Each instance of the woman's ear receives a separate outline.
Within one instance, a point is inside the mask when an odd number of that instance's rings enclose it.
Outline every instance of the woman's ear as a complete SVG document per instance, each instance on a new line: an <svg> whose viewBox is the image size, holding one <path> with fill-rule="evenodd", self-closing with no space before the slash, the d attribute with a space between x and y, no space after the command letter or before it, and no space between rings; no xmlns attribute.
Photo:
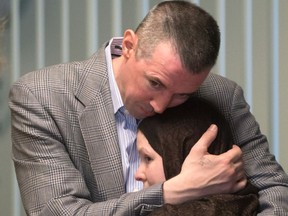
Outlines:
<svg viewBox="0 0 288 216"><path fill-rule="evenodd" d="M127 58L130 58L131 55L136 49L138 38L134 31L130 29L129 29L125 31L122 43L122 55Z"/></svg>

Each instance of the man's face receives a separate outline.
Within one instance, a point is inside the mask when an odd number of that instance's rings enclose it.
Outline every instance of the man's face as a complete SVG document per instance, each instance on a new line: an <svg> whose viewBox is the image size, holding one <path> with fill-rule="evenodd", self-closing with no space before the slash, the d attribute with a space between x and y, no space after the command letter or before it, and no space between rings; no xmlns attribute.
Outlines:
<svg viewBox="0 0 288 216"><path fill-rule="evenodd" d="M182 68L182 65L179 57L169 43L164 43L164 42L157 45L151 58L147 58L135 59L135 50L134 48L123 50L123 56L125 60L116 79L124 105L130 114L139 119L154 115L156 113L162 113L167 108L176 106L182 104L187 100L191 93L195 92L205 79L209 73L210 69L205 70L199 74L194 74Z"/></svg>
<svg viewBox="0 0 288 216"><path fill-rule="evenodd" d="M154 184L163 182L166 180L165 177L163 166L162 157L156 152L153 149L146 138L141 131L137 131L137 149L139 153L140 159L140 164L137 170L135 175L135 179L143 182L144 188L146 188Z"/></svg>

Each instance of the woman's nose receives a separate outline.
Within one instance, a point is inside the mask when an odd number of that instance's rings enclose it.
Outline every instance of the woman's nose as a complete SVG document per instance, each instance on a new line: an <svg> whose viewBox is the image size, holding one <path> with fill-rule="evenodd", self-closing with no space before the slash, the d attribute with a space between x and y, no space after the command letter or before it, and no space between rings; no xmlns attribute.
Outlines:
<svg viewBox="0 0 288 216"><path fill-rule="evenodd" d="M138 168L135 174L135 180L144 182L145 180L145 176L143 172L142 172L140 168Z"/></svg>

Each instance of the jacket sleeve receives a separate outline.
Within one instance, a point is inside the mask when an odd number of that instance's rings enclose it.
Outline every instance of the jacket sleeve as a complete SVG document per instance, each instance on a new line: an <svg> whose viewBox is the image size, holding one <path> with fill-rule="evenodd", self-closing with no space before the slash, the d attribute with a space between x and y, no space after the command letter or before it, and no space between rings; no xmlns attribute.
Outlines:
<svg viewBox="0 0 288 216"><path fill-rule="evenodd" d="M234 95L231 106L231 117L232 127L234 132L235 142L239 144L244 154L245 167L247 175L254 184L260 189L259 193L260 209L259 215L288 215L288 204L287 200L288 194L288 179L287 175L275 158L269 151L269 145L266 137L261 133L260 128L254 117L249 111L249 107L244 98L242 89L236 85L234 91Z"/></svg>
<svg viewBox="0 0 288 216"><path fill-rule="evenodd" d="M269 145L266 137L261 133L260 128L255 118L250 111L250 107L245 100L242 88L235 83L225 78L215 75L210 75L199 92L200 97L203 97L213 102L225 115L229 121L235 143L240 146L243 152L243 157L245 165L245 170L248 177L252 183L259 188L259 196L260 206L258 215L282 215L288 215L288 204L287 200L288 194L288 177L280 165L275 159L274 155L269 152Z"/></svg>
<svg viewBox="0 0 288 216"><path fill-rule="evenodd" d="M17 82L11 89L10 94L10 103L12 126L12 156L14 163L22 200L27 215L46 215L44 216L60 215L144 215L152 209L154 205L162 205L162 188L160 184L145 190L133 193L127 193L113 199L105 199L105 195L99 193L92 200L91 190L87 186L93 178L82 175L92 175L89 170L82 170L86 168L75 163L68 151L67 147L64 143L64 139L61 135L59 128L61 128L61 116L52 116L44 105L42 99L45 100L46 95L39 99L35 95L35 91L33 91L21 82ZM69 152L76 151L76 148L83 148L83 146L75 146L75 149L69 149ZM60 120L56 123L55 119L56 117ZM65 142L70 142L68 138ZM54 88L49 90L56 91ZM112 181L110 178L106 181ZM87 163L88 160L82 163ZM52 100L59 100L55 98Z"/></svg>

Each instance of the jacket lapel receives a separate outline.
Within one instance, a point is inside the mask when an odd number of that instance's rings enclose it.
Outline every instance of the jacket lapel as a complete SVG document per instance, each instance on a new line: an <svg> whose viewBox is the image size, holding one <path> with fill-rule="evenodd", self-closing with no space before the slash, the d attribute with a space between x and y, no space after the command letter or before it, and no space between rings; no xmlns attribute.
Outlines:
<svg viewBox="0 0 288 216"><path fill-rule="evenodd" d="M97 105L91 105L87 106L85 110L80 117L80 125L83 136L88 153L91 165L98 188L98 193L103 194L103 199L109 199L113 198L118 197L125 192L125 188L124 181L121 158L120 151L115 123L114 116L112 109L112 104L106 104L105 106ZM110 105L111 109L107 109Z"/></svg>
<svg viewBox="0 0 288 216"><path fill-rule="evenodd" d="M114 116L110 88L109 88L107 68L104 52L104 46L101 50L84 63L80 78L79 87L76 92L75 95L78 99L85 107L79 117L79 121L83 137L88 153L91 165L98 189L98 194L100 194L104 200L118 197L124 193L125 193L125 189L120 150Z"/></svg>

